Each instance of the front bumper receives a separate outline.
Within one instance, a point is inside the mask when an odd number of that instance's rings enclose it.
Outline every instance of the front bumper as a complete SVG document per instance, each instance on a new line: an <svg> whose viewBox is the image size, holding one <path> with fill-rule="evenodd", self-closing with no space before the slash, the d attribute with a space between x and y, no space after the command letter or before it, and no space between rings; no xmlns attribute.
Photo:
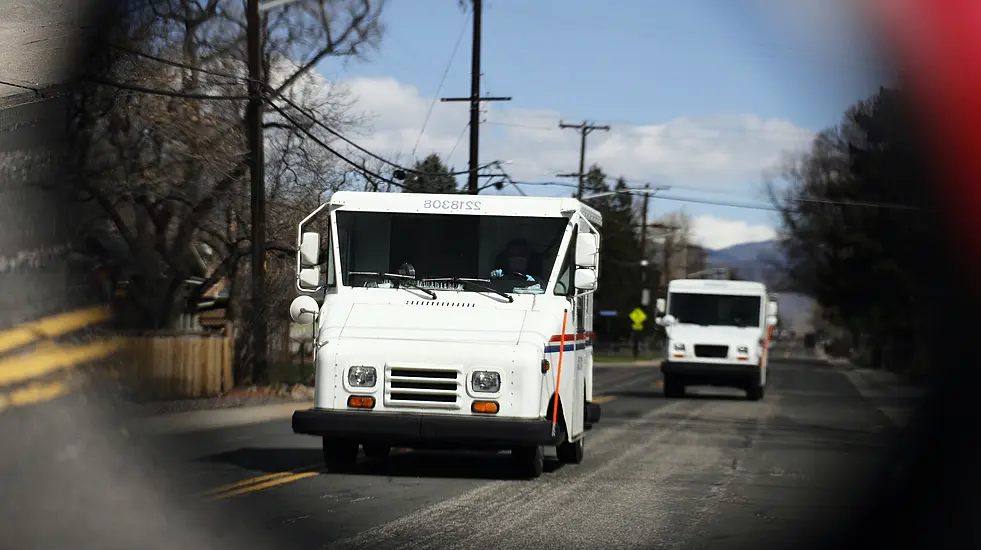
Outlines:
<svg viewBox="0 0 981 550"><path fill-rule="evenodd" d="M472 448L496 448L507 449L520 446L548 445L556 442L551 433L552 425L550 421L539 419L517 419L471 416L317 409L295 411L292 418L293 433L320 436L335 439L349 439L360 443L374 442L403 447L442 446Z"/></svg>
<svg viewBox="0 0 981 550"><path fill-rule="evenodd" d="M663 361L660 368L663 375L689 379L703 379L711 381L717 380L722 382L736 380L751 380L760 375L760 366L756 363L751 362L731 363L713 363L691 362Z"/></svg>

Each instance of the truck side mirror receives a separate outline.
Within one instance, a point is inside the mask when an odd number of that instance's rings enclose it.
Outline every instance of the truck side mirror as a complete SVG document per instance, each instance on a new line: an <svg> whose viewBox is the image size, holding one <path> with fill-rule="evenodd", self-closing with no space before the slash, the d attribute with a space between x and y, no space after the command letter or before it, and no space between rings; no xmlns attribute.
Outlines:
<svg viewBox="0 0 981 550"><path fill-rule="evenodd" d="M302 269L298 273L299 285L302 290L313 291L317 290L320 286L320 284L322 273L320 268L316 266Z"/></svg>
<svg viewBox="0 0 981 550"><path fill-rule="evenodd" d="M290 316L293 322L299 325L309 325L315 321L319 313L319 306L315 299L310 296L299 296L292 301L290 308Z"/></svg>
<svg viewBox="0 0 981 550"><path fill-rule="evenodd" d="M318 265L319 261L320 249L321 242L319 233L313 232L304 232L299 245L300 267L303 268Z"/></svg>
<svg viewBox="0 0 981 550"><path fill-rule="evenodd" d="M574 279L575 277L575 286L577 290L588 291L596 289L597 278L594 270L586 268L575 269Z"/></svg>
<svg viewBox="0 0 981 550"><path fill-rule="evenodd" d="M665 311L666 303L664 298L659 298L656 300L655 307L657 312L663 314Z"/></svg>
<svg viewBox="0 0 981 550"><path fill-rule="evenodd" d="M778 319L776 315L769 315L766 320L767 322L767 326L768 326L772 327L777 325Z"/></svg>
<svg viewBox="0 0 981 550"><path fill-rule="evenodd" d="M774 301L767 302L767 316L774 316L778 315L778 303Z"/></svg>
<svg viewBox="0 0 981 550"><path fill-rule="evenodd" d="M577 266L587 268L593 268L597 267L598 259L598 241L595 234L591 233L578 233L576 243L575 258Z"/></svg>

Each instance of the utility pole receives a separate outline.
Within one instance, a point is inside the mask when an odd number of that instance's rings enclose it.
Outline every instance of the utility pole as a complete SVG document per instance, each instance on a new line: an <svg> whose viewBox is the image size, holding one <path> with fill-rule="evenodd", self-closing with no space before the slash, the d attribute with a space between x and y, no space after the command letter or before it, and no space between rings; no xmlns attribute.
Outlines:
<svg viewBox="0 0 981 550"><path fill-rule="evenodd" d="M648 221L648 210L650 194L650 184L645 184L644 189L644 196L642 206L641 220L640 243L639 250L640 254L641 276L640 275L641 296L640 300L642 309L646 310L650 302L650 291L647 287L647 278L648 264L646 256L646 248ZM635 334L633 345L633 354L636 359L639 355L640 349L640 335Z"/></svg>
<svg viewBox="0 0 981 550"><path fill-rule="evenodd" d="M482 0L472 0L473 16L471 76L471 93L469 97L441 98L442 102L453 102L468 101L470 105L469 143L468 186L468 194L475 195L479 193L478 180L480 103L486 101L510 101L512 97L480 97L480 79L482 7Z"/></svg>
<svg viewBox="0 0 981 550"><path fill-rule="evenodd" d="M248 135L251 188L252 252L251 264L252 276L252 295L255 314L252 320L253 360L253 375L263 379L267 373L267 324L265 306L265 285L266 225L264 171L263 119L262 78L262 60L263 50L261 36L260 0L247 0L247 51L249 75L249 98L246 115L246 122Z"/></svg>
<svg viewBox="0 0 981 550"><path fill-rule="evenodd" d="M594 125L586 121L580 124L568 124L560 121L559 128L564 129L576 129L580 131L580 147L579 170L577 174L560 174L559 177L567 177L578 176L578 182L577 199L581 199L583 194L585 178L585 163L586 141L588 134L595 130L599 130L610 131L610 125Z"/></svg>

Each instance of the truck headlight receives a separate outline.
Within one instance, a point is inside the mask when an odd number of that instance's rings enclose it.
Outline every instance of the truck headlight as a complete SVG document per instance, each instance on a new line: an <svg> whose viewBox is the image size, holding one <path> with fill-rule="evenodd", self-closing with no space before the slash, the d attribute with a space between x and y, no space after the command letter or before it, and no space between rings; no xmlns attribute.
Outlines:
<svg viewBox="0 0 981 550"><path fill-rule="evenodd" d="M475 392L488 393L496 393L500 391L501 385L501 379L499 373L487 371L476 371L472 373L471 382L472 387Z"/></svg>
<svg viewBox="0 0 981 550"><path fill-rule="evenodd" d="M738 346L737 349L737 353L740 355L747 355L749 354L749 350L748 346Z"/></svg>
<svg viewBox="0 0 981 550"><path fill-rule="evenodd" d="M353 387L365 388L375 386L377 378L376 369L370 366L353 366L349 368L347 378L348 384Z"/></svg>
<svg viewBox="0 0 981 550"><path fill-rule="evenodd" d="M684 344L682 343L674 343L672 348L676 351L684 352L686 349Z"/></svg>

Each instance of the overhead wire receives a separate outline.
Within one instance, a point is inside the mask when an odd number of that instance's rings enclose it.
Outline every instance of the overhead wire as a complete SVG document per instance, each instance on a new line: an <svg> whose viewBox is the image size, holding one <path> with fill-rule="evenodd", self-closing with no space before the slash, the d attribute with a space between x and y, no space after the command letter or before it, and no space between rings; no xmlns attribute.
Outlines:
<svg viewBox="0 0 981 550"><path fill-rule="evenodd" d="M457 53L467 28L467 24L472 16L472 11L468 11L450 57L444 70L437 89L434 94L427 113L412 150L411 155L415 156L417 150L429 121L439 96Z"/></svg>

